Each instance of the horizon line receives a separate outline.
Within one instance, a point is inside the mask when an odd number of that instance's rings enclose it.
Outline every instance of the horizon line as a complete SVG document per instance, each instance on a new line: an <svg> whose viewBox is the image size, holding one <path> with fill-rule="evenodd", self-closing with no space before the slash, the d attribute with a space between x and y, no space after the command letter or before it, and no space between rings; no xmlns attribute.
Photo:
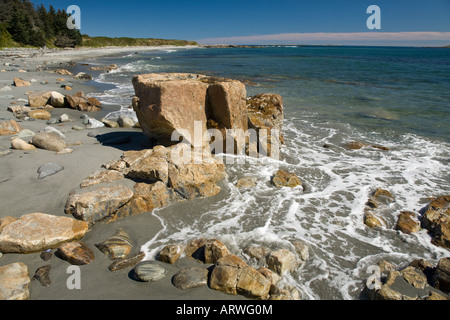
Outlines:
<svg viewBox="0 0 450 320"><path fill-rule="evenodd" d="M343 45L339 42L359 42L368 43L391 42L395 41L400 42L408 42L412 43L420 41L431 42L438 41L450 43L450 32L421 31L407 32L383 32L373 31L371 32L333 33L327 33L323 32L317 33L285 33L258 35L210 38L200 39L195 41L202 44L226 44L230 45L237 44L253 45L276 44L282 45L289 41L292 43L299 42L304 42L305 46L309 42L314 41L316 46L324 42L331 42L335 45ZM328 45L329 43L324 43Z"/></svg>

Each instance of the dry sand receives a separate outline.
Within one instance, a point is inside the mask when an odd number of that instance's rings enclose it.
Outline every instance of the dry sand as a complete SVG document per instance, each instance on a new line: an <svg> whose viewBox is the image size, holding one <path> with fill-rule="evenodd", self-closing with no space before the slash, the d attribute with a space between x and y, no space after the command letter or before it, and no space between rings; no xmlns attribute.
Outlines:
<svg viewBox="0 0 450 320"><path fill-rule="evenodd" d="M57 118L65 112L75 121L61 124L51 125L67 135L65 140L75 152L65 155L57 155L53 152L39 149L31 151L14 151L10 154L0 157L0 218L7 216L19 217L25 214L39 212L61 216L65 215L64 206L70 192L78 189L81 182L92 173L101 169L102 164L119 159L124 150L144 148L147 139L139 129L109 128L93 129L99 134L129 134L133 137L129 144L114 147L101 145L97 138L88 137L89 129L78 131L72 130L72 126L83 126L80 117L83 112L64 108L51 110L52 117ZM23 262L28 266L30 278L34 275L36 269L48 264L52 266L50 274L52 284L48 287L43 287L37 280L33 280L30 286L30 300L141 300L240 300L244 297L224 294L206 287L187 290L179 290L172 285L171 278L182 267L189 265L202 265L192 259L183 258L170 268L168 275L160 281L149 283L135 281L132 277L132 267L114 273L108 270L111 261L93 246L113 234L117 229L122 228L130 235L134 245L133 254L139 253L141 246L158 233L162 227L160 221L149 212L120 220L110 224L96 224L82 240L95 250L96 260L89 265L81 266L81 289L68 290L66 282L70 275L67 271L69 263L54 256L47 263L41 259L39 254L4 254L0 258L0 267L15 262ZM17 120L7 109L11 104L26 105L21 99L27 99L26 91L56 91L66 94L56 79L62 78L73 83L73 93L82 91L87 94L95 90L84 81L76 80L70 76L50 73L50 69L59 68L71 69L67 62L126 51L149 50L156 50L161 48L109 48L111 49L41 51L27 49L0 51L0 70L7 70L0 73L0 89L7 85L13 90L9 92L1 92L0 96L13 95L14 99L0 99L0 121L12 119ZM63 166L65 170L41 180L38 179L37 169L46 162L54 162ZM20 121L22 128L37 132L47 127L46 120ZM16 76L28 81L35 80L30 87L15 87L11 84ZM9 150L12 136L0 136L0 151ZM100 120L96 113L89 114ZM45 79L49 84L41 84ZM17 72L22 69L28 72Z"/></svg>

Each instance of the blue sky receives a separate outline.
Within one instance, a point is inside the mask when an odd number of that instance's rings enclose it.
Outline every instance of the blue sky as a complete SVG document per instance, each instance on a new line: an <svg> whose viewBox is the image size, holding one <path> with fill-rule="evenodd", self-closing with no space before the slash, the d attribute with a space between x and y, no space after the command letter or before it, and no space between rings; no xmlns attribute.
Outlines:
<svg viewBox="0 0 450 320"><path fill-rule="evenodd" d="M384 41L393 44L427 44L446 45L450 44L450 0L296 0L261 0L255 1L217 0L130 0L126 1L78 0L31 0L36 4L44 4L47 8L51 4L58 9L65 9L70 5L78 5L81 10L81 32L93 36L121 37L119 36L194 40L204 43L246 43L250 44L263 43L310 43L319 44L336 43L349 44L368 43L379 44ZM370 15L366 13L368 5L379 5L381 12L381 30L368 30L366 22Z"/></svg>

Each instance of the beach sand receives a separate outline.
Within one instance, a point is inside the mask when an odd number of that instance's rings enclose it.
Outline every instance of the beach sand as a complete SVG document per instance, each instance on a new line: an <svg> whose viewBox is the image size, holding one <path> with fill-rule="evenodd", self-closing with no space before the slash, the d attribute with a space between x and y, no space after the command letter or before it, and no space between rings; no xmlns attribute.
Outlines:
<svg viewBox="0 0 450 320"><path fill-rule="evenodd" d="M80 131L71 130L73 126L83 126L80 117L84 112L74 110L67 108L56 108L50 112L53 118L58 118L62 114L67 114L74 121L52 125L66 135L66 142L74 152L64 155L57 155L53 152L39 149L28 151L13 150L10 154L0 157L0 218L7 216L19 217L25 214L39 212L65 217L64 207L70 192L78 190L81 182L92 173L101 169L102 164L119 159L125 150L143 149L147 140L140 129L111 128L87 129ZM95 248L95 244L105 240L121 227L130 235L133 245L131 255L139 253L140 247L155 236L163 227L158 218L149 213L126 218L109 224L95 224L82 240L95 251L96 260L88 265L81 266L81 289L68 289L67 281L71 274L66 273L70 263L53 255L50 261L43 261L40 257L40 253L30 254L3 254L0 258L0 267L20 261L26 264L31 278L39 267L50 264L52 268L50 274L52 284L45 288L36 280L32 281L30 287L30 300L224 300L243 300L243 296L228 295L205 287L186 290L180 290L172 285L171 278L181 268L188 266L208 266L188 258L182 258L173 265L168 265L169 271L165 278L157 282L147 283L136 281L132 275L132 267L114 272L107 270L112 260ZM0 51L0 71L0 88L7 86L11 87L12 91L0 93L0 95L12 95L14 99L0 99L0 121L15 120L25 129L38 132L48 126L45 120L19 121L6 109L12 105L27 105L22 99L27 100L26 92L55 91L65 94L81 91L87 94L98 90L85 81L76 80L71 76L51 73L51 69L60 68L71 70L68 62L123 52L162 49L157 47L153 48L132 47L134 48L113 48L73 50L43 50L21 49ZM130 135L132 139L129 144L114 146L103 146L97 138L87 136L92 130L99 134ZM65 169L56 174L39 181L37 171L40 166L48 161L62 165ZM0 136L0 152L10 149L12 136ZM30 87L16 87L11 84L16 77L29 81L35 79ZM57 80L62 78L73 83L73 91L65 91ZM90 115L100 121L100 115L92 112ZM40 84L45 80L49 84Z"/></svg>

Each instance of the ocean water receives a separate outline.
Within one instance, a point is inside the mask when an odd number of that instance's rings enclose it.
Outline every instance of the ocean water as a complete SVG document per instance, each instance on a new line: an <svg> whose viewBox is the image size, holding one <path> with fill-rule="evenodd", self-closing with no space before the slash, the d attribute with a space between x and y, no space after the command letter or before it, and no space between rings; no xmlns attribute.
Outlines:
<svg viewBox="0 0 450 320"><path fill-rule="evenodd" d="M450 49L423 48L310 46L298 47L181 49L141 52L112 56L85 62L102 65L116 63L120 69L96 76L96 82L113 85L110 89L93 95L106 105L111 118L128 111L134 91L131 82L133 75L156 72L189 72L237 79L245 82L249 96L261 93L277 93L283 97L285 110L284 132L286 141L279 160L255 161L244 159L244 164L227 165L228 180L222 183L222 192L215 198L191 200L188 208L182 203L153 211L165 228L143 246L151 259L165 245L201 237L219 238L234 253L245 257L243 250L247 245L260 244L274 249L285 248L293 250L293 241L302 241L309 246L309 259L294 272L283 277L283 284L294 286L301 292L303 299L359 299L361 290L370 273L367 269L381 260L389 261L401 268L414 259L423 258L435 263L442 257L450 256L449 250L433 246L425 229L413 235L406 235L394 230L398 214L405 209L418 213L429 202L427 198L450 193ZM382 212L388 228L370 229L364 225L364 208L369 196L377 187L389 190L395 197L395 202ZM279 167L295 173L303 180L303 188L273 188L269 179ZM389 151L373 149L347 150L342 144L355 140L388 147ZM254 176L259 180L255 188L237 189L234 184L242 176ZM234 156L223 156L229 161ZM249 261L256 266L258 261Z"/></svg>

